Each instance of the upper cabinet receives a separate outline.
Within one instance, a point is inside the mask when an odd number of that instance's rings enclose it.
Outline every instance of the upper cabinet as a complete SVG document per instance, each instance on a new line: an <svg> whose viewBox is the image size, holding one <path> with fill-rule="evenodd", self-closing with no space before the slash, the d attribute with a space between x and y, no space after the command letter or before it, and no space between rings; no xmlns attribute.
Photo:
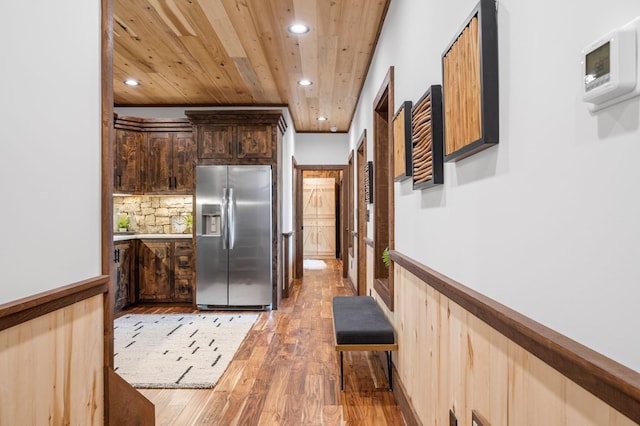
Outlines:
<svg viewBox="0 0 640 426"><path fill-rule="evenodd" d="M115 117L116 138L114 148L114 191L118 193L179 194L193 194L196 157L196 145L192 135L192 126L187 119L148 119L132 117Z"/></svg>
<svg viewBox="0 0 640 426"><path fill-rule="evenodd" d="M195 145L191 132L152 132L147 135L146 193L153 194L182 193L189 194L193 193L195 158Z"/></svg>
<svg viewBox="0 0 640 426"><path fill-rule="evenodd" d="M197 147L197 164L273 164L277 162L277 150L279 141L287 127L281 110L225 110L223 111L184 111L194 127L194 136Z"/></svg>
<svg viewBox="0 0 640 426"><path fill-rule="evenodd" d="M144 139L144 134L140 132L116 128L115 134L114 155L114 191L120 193L139 193L142 191L141 178L141 173L142 169L141 165L142 159L141 151Z"/></svg>

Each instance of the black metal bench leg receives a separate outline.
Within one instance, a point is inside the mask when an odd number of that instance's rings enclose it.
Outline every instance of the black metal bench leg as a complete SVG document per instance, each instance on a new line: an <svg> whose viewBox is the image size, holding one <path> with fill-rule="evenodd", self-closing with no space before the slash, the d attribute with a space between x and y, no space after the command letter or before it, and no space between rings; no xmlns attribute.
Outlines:
<svg viewBox="0 0 640 426"><path fill-rule="evenodd" d="M392 370L392 366L391 351L386 351L387 357L388 376L389 386L390 391L393 391L393 387Z"/></svg>
<svg viewBox="0 0 640 426"><path fill-rule="evenodd" d="M340 365L341 383L341 391L344 391L344 381L343 362L343 351L340 351Z"/></svg>

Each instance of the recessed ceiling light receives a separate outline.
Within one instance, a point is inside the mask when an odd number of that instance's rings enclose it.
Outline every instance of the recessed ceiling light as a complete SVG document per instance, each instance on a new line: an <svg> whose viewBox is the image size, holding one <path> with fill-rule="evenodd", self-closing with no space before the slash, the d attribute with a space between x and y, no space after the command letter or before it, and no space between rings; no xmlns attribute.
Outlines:
<svg viewBox="0 0 640 426"><path fill-rule="evenodd" d="M324 116L321 116L317 117L317 120L320 121L327 121L328 119L328 118Z"/></svg>
<svg viewBox="0 0 640 426"><path fill-rule="evenodd" d="M313 84L312 81L311 81L307 79L303 79L296 82L301 86L309 86Z"/></svg>
<svg viewBox="0 0 640 426"><path fill-rule="evenodd" d="M140 83L136 80L132 79L128 79L124 81L125 84L129 86L138 86Z"/></svg>
<svg viewBox="0 0 640 426"><path fill-rule="evenodd" d="M292 25L288 27L288 31L295 34L304 34L310 31L310 29L307 25L299 23Z"/></svg>

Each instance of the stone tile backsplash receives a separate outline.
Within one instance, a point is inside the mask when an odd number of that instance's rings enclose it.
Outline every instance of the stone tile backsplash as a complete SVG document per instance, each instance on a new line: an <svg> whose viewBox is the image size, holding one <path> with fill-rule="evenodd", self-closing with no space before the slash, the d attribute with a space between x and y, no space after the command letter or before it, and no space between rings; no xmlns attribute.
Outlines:
<svg viewBox="0 0 640 426"><path fill-rule="evenodd" d="M172 218L176 216L189 216L192 214L193 202L193 196L156 196L146 195L142 196L113 196L114 214L114 231L118 233L117 224L119 217L129 215L129 231L144 234L169 234L174 233L172 230Z"/></svg>

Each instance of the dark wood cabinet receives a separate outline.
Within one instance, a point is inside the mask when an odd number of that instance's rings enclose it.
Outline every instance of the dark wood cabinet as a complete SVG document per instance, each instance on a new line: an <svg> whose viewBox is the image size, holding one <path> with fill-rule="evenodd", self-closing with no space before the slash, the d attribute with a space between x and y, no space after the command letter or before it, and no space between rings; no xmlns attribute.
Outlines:
<svg viewBox="0 0 640 426"><path fill-rule="evenodd" d="M252 158L259 159L266 159L273 160L275 149L274 151L275 132L272 132L272 125L239 125L237 131L238 131L237 142L237 152L236 154L238 159L248 159Z"/></svg>
<svg viewBox="0 0 640 426"><path fill-rule="evenodd" d="M166 240L146 240L139 240L138 255L138 301L142 303L149 302L170 302L191 303L193 299L194 266L193 255L193 246L191 240L178 240L174 241Z"/></svg>
<svg viewBox="0 0 640 426"><path fill-rule="evenodd" d="M167 302L172 300L171 284L171 265L172 261L171 252L172 243L167 241L149 240L140 240L138 248L138 301L142 302L149 301Z"/></svg>
<svg viewBox="0 0 640 426"><path fill-rule="evenodd" d="M117 313L134 302L134 292L135 286L134 277L135 265L133 261L135 257L135 241L123 241L114 243L115 280L114 293L115 300L114 309Z"/></svg>
<svg viewBox="0 0 640 426"><path fill-rule="evenodd" d="M191 194L193 190L194 182L196 147L190 132L155 132L147 134L147 146L146 153L147 160L145 193L156 194L178 193Z"/></svg>
<svg viewBox="0 0 640 426"><path fill-rule="evenodd" d="M189 195L194 192L195 166L197 157L196 146L192 133L192 126L187 119L154 119L116 116L115 121L114 166L114 193L155 194L182 194Z"/></svg>
<svg viewBox="0 0 640 426"><path fill-rule="evenodd" d="M197 160L199 164L277 164L277 148L279 139L286 129L286 125L281 110L227 110L225 111L184 111L194 127L194 137L197 148Z"/></svg>
<svg viewBox="0 0 640 426"><path fill-rule="evenodd" d="M193 302L194 278L194 253L192 241L176 241L174 244L174 298L176 301Z"/></svg>
<svg viewBox="0 0 640 426"><path fill-rule="evenodd" d="M200 127L198 133L199 138L197 142L198 158L203 160L212 159L232 159L234 156L234 142L236 139L234 126L228 125L222 125L208 124L210 125Z"/></svg>
<svg viewBox="0 0 640 426"><path fill-rule="evenodd" d="M116 129L115 133L114 156L114 191L120 193L138 193L142 191L141 178L141 168L142 156L141 151L145 134L139 132L120 129Z"/></svg>

